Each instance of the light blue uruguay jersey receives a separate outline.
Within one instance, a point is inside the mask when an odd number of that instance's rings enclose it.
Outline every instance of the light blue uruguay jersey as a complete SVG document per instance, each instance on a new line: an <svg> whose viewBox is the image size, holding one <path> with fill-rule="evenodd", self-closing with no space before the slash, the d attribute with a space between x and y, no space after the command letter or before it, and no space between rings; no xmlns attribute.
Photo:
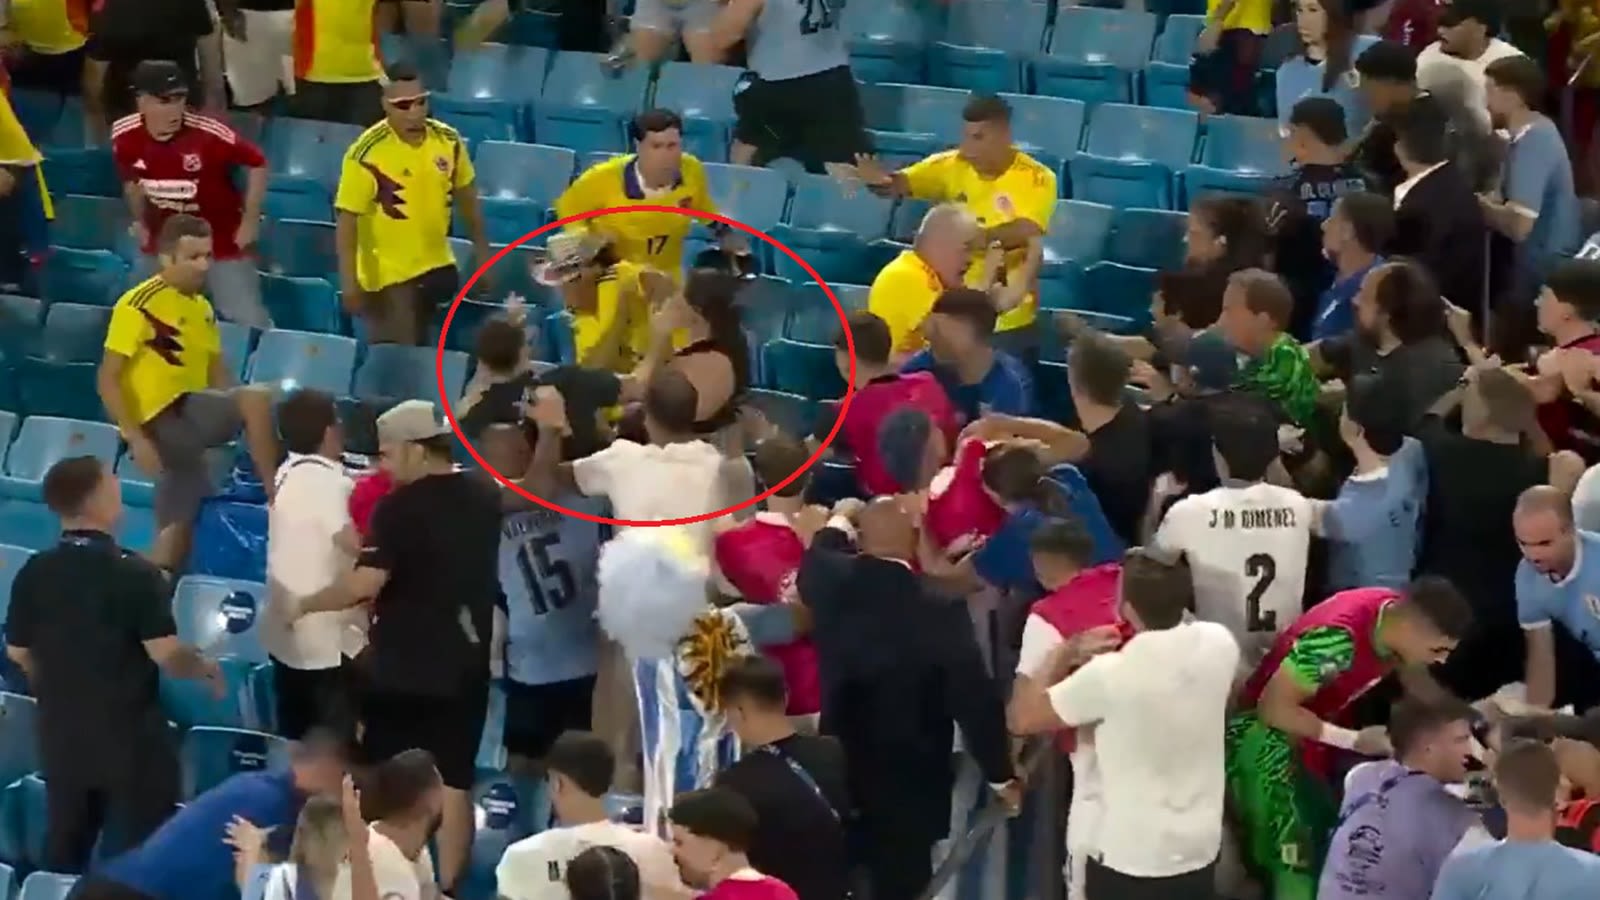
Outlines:
<svg viewBox="0 0 1600 900"><path fill-rule="evenodd" d="M601 545L611 537L611 527L540 508L509 513L503 519L499 569L500 582L506 601L507 625L506 674L512 681L527 685L541 685L595 675L597 667L600 632L596 618L598 557ZM556 501L568 508L596 515L610 515L609 505L601 498L566 496Z"/></svg>
<svg viewBox="0 0 1600 900"><path fill-rule="evenodd" d="M1367 587L1404 588L1410 581L1417 562L1420 526L1428 482L1426 461L1419 442L1409 436L1390 458L1385 468L1369 475L1352 475L1341 487L1337 497L1324 514L1324 534L1329 540L1329 591Z"/></svg>
<svg viewBox="0 0 1600 900"><path fill-rule="evenodd" d="M1600 534L1579 530L1577 534L1576 555L1571 570L1563 577L1555 579L1536 569L1525 559L1519 564L1515 578L1515 591L1519 622L1526 629L1547 627L1553 622L1561 624L1571 635L1585 644L1596 657L1600 660Z"/></svg>

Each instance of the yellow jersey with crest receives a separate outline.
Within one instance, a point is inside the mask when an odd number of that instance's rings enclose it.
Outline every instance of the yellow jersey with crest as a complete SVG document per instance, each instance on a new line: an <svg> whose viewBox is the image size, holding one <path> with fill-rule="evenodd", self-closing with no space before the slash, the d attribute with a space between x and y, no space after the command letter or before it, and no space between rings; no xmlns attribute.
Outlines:
<svg viewBox="0 0 1600 900"><path fill-rule="evenodd" d="M901 170L906 180L912 197L936 203L957 203L972 213L983 228L990 228L1020 219L1032 221L1043 231L1047 230L1057 201L1057 177L1051 169L1020 150L1015 152L1010 166L996 178L984 177L954 149L934 154ZM1036 318L1037 295L1031 290L1019 305L999 317L995 331L1002 332L1030 326ZM1015 249L1006 254L1005 270L1008 277L1015 277L1026 257L1026 249ZM967 275L974 279L982 265L983 247L978 247Z"/></svg>
<svg viewBox="0 0 1600 900"><path fill-rule="evenodd" d="M183 293L157 275L145 280L122 295L113 308L103 349L128 359L122 375L122 391L127 410L138 424L145 424L185 395L208 389L212 360L221 354L221 340L212 305L204 295Z"/></svg>
<svg viewBox="0 0 1600 900"><path fill-rule="evenodd" d="M647 190L637 174L637 155L620 156L593 166L580 175L555 202L555 213L558 219L593 210L646 205L717 212L702 163L687 152L682 156L678 180L670 189ZM587 229L609 236L620 259L661 271L681 284L684 261L684 242L694 222L703 220L672 213L632 212L610 214L571 224L568 228Z"/></svg>

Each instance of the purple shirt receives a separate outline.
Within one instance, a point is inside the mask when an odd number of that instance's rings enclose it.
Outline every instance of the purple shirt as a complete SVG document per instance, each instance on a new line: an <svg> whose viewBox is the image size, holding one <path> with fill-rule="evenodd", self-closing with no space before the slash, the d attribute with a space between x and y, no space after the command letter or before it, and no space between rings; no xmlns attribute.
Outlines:
<svg viewBox="0 0 1600 900"><path fill-rule="evenodd" d="M1338 826L1332 839L1317 893L1318 900L1412 900L1429 897L1440 867L1470 827L1478 821L1476 815L1437 780L1393 761L1363 763L1349 774Z"/></svg>

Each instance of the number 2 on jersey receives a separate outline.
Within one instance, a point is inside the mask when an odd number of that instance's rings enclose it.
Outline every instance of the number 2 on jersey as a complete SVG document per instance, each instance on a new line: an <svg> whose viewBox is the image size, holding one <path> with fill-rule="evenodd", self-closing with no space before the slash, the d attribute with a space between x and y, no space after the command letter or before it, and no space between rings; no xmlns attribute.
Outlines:
<svg viewBox="0 0 1600 900"><path fill-rule="evenodd" d="M833 28L835 23L831 0L797 0L798 4L804 9L800 21L800 32L804 35L810 35Z"/></svg>
<svg viewBox="0 0 1600 900"><path fill-rule="evenodd" d="M1277 621L1275 611L1262 611L1261 602L1263 596L1277 578L1277 562L1270 554L1258 553L1248 557L1245 562L1245 576L1254 581L1247 594L1246 601L1247 628L1250 633L1275 633L1277 629Z"/></svg>
<svg viewBox="0 0 1600 900"><path fill-rule="evenodd" d="M542 615L554 609L559 610L566 607L575 595L576 585L571 567L567 561L553 556L552 551L559 548L560 540L558 534L530 534L517 554L516 562L525 580L535 615Z"/></svg>

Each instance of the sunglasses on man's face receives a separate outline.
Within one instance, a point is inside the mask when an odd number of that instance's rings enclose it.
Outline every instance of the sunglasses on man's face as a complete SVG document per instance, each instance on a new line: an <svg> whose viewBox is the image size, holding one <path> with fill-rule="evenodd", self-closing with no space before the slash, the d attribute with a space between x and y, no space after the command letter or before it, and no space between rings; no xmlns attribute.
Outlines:
<svg viewBox="0 0 1600 900"><path fill-rule="evenodd" d="M398 110L408 110L420 105L425 105L428 101L429 93L424 93L406 97L391 98L384 101Z"/></svg>

